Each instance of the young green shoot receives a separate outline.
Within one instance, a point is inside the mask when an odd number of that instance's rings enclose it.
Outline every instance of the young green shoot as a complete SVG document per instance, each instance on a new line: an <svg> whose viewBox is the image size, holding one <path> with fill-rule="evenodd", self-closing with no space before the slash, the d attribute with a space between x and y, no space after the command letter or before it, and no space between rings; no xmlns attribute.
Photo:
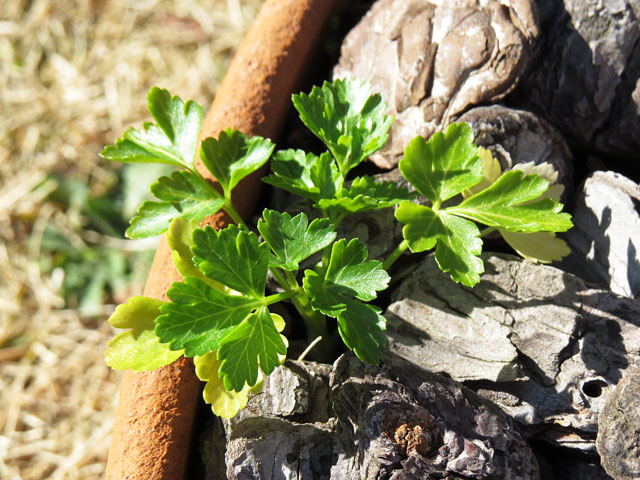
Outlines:
<svg viewBox="0 0 640 480"><path fill-rule="evenodd" d="M327 150L318 155L293 149L276 151L271 160L271 173L263 181L309 200L317 210L317 218L265 209L254 231L241 220L232 203L232 193L240 181L266 164L276 147L270 140L228 129L197 144L202 118L202 107L155 87L148 93L149 109L155 122L130 130L101 153L104 158L122 162L167 163L180 169L168 177L161 177L150 189L159 201L144 201L126 234L135 239L166 233L176 269L184 278L167 289L168 302L137 296L117 308L110 321L114 327L127 330L111 341L106 356L108 365L118 369L151 370L170 363L181 356L193 357L198 377L205 382L204 397L216 414L229 419L247 404L250 392L260 391L263 375L268 375L285 360L289 342L282 334L286 321L269 309L276 302L289 301L299 313L316 356L331 362L336 336L365 363L379 363L384 348L386 321L379 307L370 303L389 285L391 265L404 253L433 250L438 266L455 281L471 287L479 282L484 269L481 257L483 230L496 228L511 243L527 246L526 235L542 235L545 240L557 241L553 235L571 228L570 216L563 212L556 189L548 189L552 178L535 169L500 172L491 156L474 144L470 126L456 123L427 140L419 136L408 144L398 168L413 190L367 176L350 177L354 168L385 145L393 119L384 113L387 105L365 84L355 79L341 79L313 88L310 94L293 95L293 103L305 125L325 144ZM403 226L403 239L383 262L369 258L367 247L356 238L338 238L337 227L348 214L395 207L395 217ZM236 223L218 231L198 228L198 222L223 208ZM196 168L196 151L203 166L218 181L219 191ZM279 286L278 294L266 291L269 273ZM567 253L556 244L546 257ZM336 320L335 334L327 326L328 318ZM534 259L529 243L527 256Z"/></svg>

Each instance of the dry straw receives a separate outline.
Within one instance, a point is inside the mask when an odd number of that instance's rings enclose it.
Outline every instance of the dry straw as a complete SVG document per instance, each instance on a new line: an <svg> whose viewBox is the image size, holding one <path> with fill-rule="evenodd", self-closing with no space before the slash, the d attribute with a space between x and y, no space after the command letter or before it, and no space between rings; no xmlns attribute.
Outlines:
<svg viewBox="0 0 640 480"><path fill-rule="evenodd" d="M53 223L77 245L105 242L122 244L91 232L83 232L80 213L45 200L54 183L42 183L53 171L85 181L97 195L114 181L113 169L96 156L103 144L110 143L130 124L138 125L147 118L145 94L149 87L156 84L206 105L211 102L228 61L258 9L261 0L153 0L128 2L104 0L7 0L0 3L0 277L0 478L9 480L76 479L90 480L102 478L116 404L119 375L105 367L102 354L112 331L106 320L113 304L87 314L69 308L59 294L63 271L46 274L40 269L42 235L47 224Z"/></svg>

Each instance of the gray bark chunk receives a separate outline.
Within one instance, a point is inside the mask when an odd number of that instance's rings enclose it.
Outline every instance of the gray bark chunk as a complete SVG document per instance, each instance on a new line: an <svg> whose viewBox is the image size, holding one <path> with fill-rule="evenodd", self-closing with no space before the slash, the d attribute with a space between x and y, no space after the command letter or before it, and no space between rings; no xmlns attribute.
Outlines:
<svg viewBox="0 0 640 480"><path fill-rule="evenodd" d="M598 421L597 447L603 465L606 471L616 480L630 480L640 478L640 444L638 440L640 436L640 367L635 367L627 372L607 401Z"/></svg>
<svg viewBox="0 0 640 480"><path fill-rule="evenodd" d="M397 357L389 357L382 368L363 364L350 353L341 357L334 365L331 382L333 404L338 423L337 429L340 453L336 464L332 469L332 479L357 480L385 478L396 480L408 479L462 478L493 479L539 479L537 463L530 449L514 426L513 422L494 405L455 382L426 372Z"/></svg>
<svg viewBox="0 0 640 480"><path fill-rule="evenodd" d="M233 419L231 425L235 425L244 418L261 415L266 415L290 418L294 418L299 422L309 423L326 422L329 417L328 378L329 374L329 365L288 360L283 365L275 369L269 376L265 377L262 391L257 395L252 396L246 407Z"/></svg>
<svg viewBox="0 0 640 480"><path fill-rule="evenodd" d="M336 479L414 479L459 478L531 480L539 478L537 463L531 450L511 420L499 407L455 382L424 371L397 357L387 357L382 367L365 365L352 354L346 354L335 363L327 379L330 367L306 362L286 362L261 393L251 398L247 409L231 421L217 422L205 434L202 444L208 479ZM289 403L271 397L287 394L296 397ZM226 455L219 451L226 433Z"/></svg>
<svg viewBox="0 0 640 480"><path fill-rule="evenodd" d="M330 365L288 360L265 379L262 391L256 395L252 395L246 408L231 420L215 423L203 436L202 458L205 464L207 480L219 480L226 468L226 477L230 479L303 479L328 478L333 457L334 431L335 420L330 417L329 392ZM226 433L226 453L223 461L223 454L215 448Z"/></svg>
<svg viewBox="0 0 640 480"><path fill-rule="evenodd" d="M405 278L401 285L392 295L392 303L387 310L389 349L407 360L432 371L446 374L457 380L465 381L482 395L490 398L525 426L542 428L542 437L550 443L594 453L598 414L627 367L638 359L640 348L640 304L605 291L588 288L581 279L552 267L537 265L510 255L483 255L486 272L479 284L472 289L450 282L431 257Z"/></svg>
<svg viewBox="0 0 640 480"><path fill-rule="evenodd" d="M515 87L525 70L538 33L537 15L534 3L529 0L498 1L494 0L454 0L443 2L432 0L378 0L364 18L348 35L343 43L340 60L333 77L355 76L372 84L375 91L380 92L396 119L391 129L390 140L382 151L372 156L374 162L385 169L396 165L406 144L417 135L427 137L471 107L501 99Z"/></svg>
<svg viewBox="0 0 640 480"><path fill-rule="evenodd" d="M505 107L497 105L486 107L477 107L462 115L458 120L469 123L475 134L475 143L490 150L495 158L499 160L503 170L511 169L515 164L531 162L538 164L546 162L552 164L558 173L558 182L566 187L564 193L567 198L573 186L573 159L570 151L561 135L543 119L530 112Z"/></svg>
<svg viewBox="0 0 640 480"><path fill-rule="evenodd" d="M322 478L328 478L333 454L334 439L330 427L323 425L295 424L278 418L262 417L250 417L237 425L227 442L227 478L244 480L257 479L288 480Z"/></svg>
<svg viewBox="0 0 640 480"><path fill-rule="evenodd" d="M568 135L572 141L587 146L595 146L602 151L632 156L636 156L640 143L640 44L640 9L637 0L567 0L553 2L553 10L548 4L545 8L555 20L550 23L543 46L539 49L541 63L522 83L523 104L546 117L550 122Z"/></svg>
<svg viewBox="0 0 640 480"><path fill-rule="evenodd" d="M613 172L595 172L586 179L580 191L576 196L572 209L574 227L564 235L573 253L562 262L562 268L570 271L589 281L603 286L618 294L634 298L640 294L640 215L637 206L640 201L640 186L621 175Z"/></svg>

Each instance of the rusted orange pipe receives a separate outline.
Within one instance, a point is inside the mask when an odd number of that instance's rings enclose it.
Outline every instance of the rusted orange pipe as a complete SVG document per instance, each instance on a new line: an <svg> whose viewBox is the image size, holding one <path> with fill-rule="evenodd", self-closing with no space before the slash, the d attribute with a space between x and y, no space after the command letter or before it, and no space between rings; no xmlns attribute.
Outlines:
<svg viewBox="0 0 640 480"><path fill-rule="evenodd" d="M203 126L201 137L216 136L224 128L236 128L247 134L277 138L290 106L290 97L296 88L308 59L337 0L266 0L230 66ZM192 360L182 358L168 366L151 372L137 373L126 371L123 377L106 472L106 480L179 480L184 478L196 405L199 400L199 382L194 373ZM181 280L172 263L169 249L164 238L156 253L143 295L166 300L166 291L173 282ZM259 176L253 175L238 186L233 202L240 215L247 216L253 211L260 183ZM215 215L202 222L220 228L229 220L222 215ZM212 180L209 173L199 166L203 174Z"/></svg>

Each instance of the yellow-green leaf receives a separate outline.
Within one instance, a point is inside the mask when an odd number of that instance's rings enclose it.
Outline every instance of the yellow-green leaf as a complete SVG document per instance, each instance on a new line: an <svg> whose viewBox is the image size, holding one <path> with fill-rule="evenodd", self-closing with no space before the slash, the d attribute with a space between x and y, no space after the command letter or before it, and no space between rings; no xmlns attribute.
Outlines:
<svg viewBox="0 0 640 480"><path fill-rule="evenodd" d="M247 385L239 392L226 390L222 379L218 374L218 370L222 361L217 359L215 352L210 352L202 356L195 356L194 361L197 375L199 379L206 382L203 394L204 400L211 405L212 411L217 415L225 419L229 419L235 416L240 410L246 406L248 400L249 388Z"/></svg>
<svg viewBox="0 0 640 480"><path fill-rule="evenodd" d="M109 342L105 355L105 362L112 368L119 370L131 369L135 371L149 371L170 364L184 354L182 350L176 351L170 350L168 344L161 344L154 332L155 318L160 315L160 307L165 302L147 297L138 296L130 298L127 303L117 306L109 321L114 328L130 329L118 335Z"/></svg>
<svg viewBox="0 0 640 480"><path fill-rule="evenodd" d="M193 261L193 255L191 251L193 231L198 227L198 222L181 218L176 218L172 220L166 235L167 242L172 252L172 257L174 265L182 277L190 276L194 276L206 281L208 280L200 270L196 266Z"/></svg>
<svg viewBox="0 0 640 480"><path fill-rule="evenodd" d="M478 147L478 157L482 160L483 168L483 179L477 184L467 189L462 192L463 197L467 198L487 188L499 178L502 172L501 166L499 161L493 157L491 151L482 147Z"/></svg>
<svg viewBox="0 0 640 480"><path fill-rule="evenodd" d="M279 315L274 313L270 313L272 319L274 323L275 328L280 334L282 340L288 349L289 345L288 339L281 333L284 329L286 325L286 323L283 317ZM261 390L261 383L262 381L259 377L258 383L251 388L251 393L257 393ZM281 366L286 359L286 354L278 354L279 359ZM258 385L260 387L257 392L254 390Z"/></svg>
<svg viewBox="0 0 640 480"><path fill-rule="evenodd" d="M230 293L230 289L218 282L208 277L195 265L191 248L194 244L192 237L195 230L199 228L198 222L181 218L175 218L171 223L166 234L167 242L171 250L173 263L182 277L191 276L198 278L208 284L212 287L224 293Z"/></svg>
<svg viewBox="0 0 640 480"><path fill-rule="evenodd" d="M557 181L559 175L557 171L551 163L545 162L538 164L532 161L531 162L519 163L513 166L513 168L521 171L528 175L536 174L543 178L547 180L552 184Z"/></svg>

